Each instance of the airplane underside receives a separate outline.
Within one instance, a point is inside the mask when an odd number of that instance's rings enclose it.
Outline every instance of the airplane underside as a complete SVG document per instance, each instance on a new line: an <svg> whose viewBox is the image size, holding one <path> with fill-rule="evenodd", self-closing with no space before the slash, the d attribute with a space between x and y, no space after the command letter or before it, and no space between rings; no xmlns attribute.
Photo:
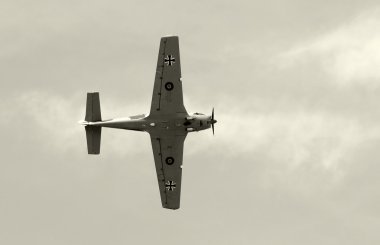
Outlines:
<svg viewBox="0 0 380 245"><path fill-rule="evenodd" d="M100 154L101 131L102 127L148 132L150 134L158 181L162 205L164 208L173 209L178 209L180 205L180 198L183 154L183 145L188 132L192 132L199 131L211 128L214 134L214 125L217 121L214 118L214 109L209 117L200 113L188 114L183 104L183 100L178 37L174 36L161 38L160 48L158 58L156 76L154 86L150 113L148 116L140 115L130 117L102 120L100 105L99 93L95 92L87 94L86 110L85 120L79 123L85 126L88 154Z"/></svg>

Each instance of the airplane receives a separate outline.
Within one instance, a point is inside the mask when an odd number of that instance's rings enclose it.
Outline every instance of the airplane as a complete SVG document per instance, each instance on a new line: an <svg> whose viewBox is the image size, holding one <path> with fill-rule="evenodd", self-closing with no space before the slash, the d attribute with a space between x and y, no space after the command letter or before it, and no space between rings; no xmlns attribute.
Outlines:
<svg viewBox="0 0 380 245"><path fill-rule="evenodd" d="M188 114L183 103L183 93L182 88L179 43L178 36L169 36L161 38L150 112L146 117L144 114L130 117L102 120L100 106L99 92L87 93L86 110L85 120L79 123L85 126L88 154L100 154L101 131L102 127L149 132L150 134L160 193L163 208L172 209L178 209L180 205L181 179L182 172L183 150L184 142L188 132L196 132L207 129L211 127L214 135L214 124L218 121L214 119L214 109L212 109L212 114L209 116L199 113Z"/></svg>

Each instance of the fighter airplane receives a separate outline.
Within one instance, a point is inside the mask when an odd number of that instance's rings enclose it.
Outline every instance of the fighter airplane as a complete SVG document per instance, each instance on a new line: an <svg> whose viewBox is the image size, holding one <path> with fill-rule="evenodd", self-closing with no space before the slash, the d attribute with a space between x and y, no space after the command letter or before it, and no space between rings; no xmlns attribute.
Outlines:
<svg viewBox="0 0 380 245"><path fill-rule="evenodd" d="M178 209L180 205L181 179L182 172L183 150L184 142L188 132L195 132L211 128L214 134L214 125L217 121L214 118L214 108L212 114L208 116L201 113L188 114L183 103L183 98L179 46L179 40L177 36L169 36L161 38L151 106L149 115L145 116L144 114L130 117L102 120L100 106L99 92L87 93L86 112L85 121L79 122L85 126L88 152L88 154L100 154L101 131L102 127L122 129L148 132L150 134L159 187L162 205L166 209Z"/></svg>

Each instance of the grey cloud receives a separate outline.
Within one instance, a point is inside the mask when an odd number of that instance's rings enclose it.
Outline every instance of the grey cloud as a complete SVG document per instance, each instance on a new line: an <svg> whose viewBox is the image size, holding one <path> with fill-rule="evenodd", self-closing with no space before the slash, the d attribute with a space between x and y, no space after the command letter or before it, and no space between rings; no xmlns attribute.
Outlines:
<svg viewBox="0 0 380 245"><path fill-rule="evenodd" d="M371 87L375 86L380 74L376 68L380 66L380 54L377 48L380 43L380 33L376 31L380 21L378 17L380 10L375 8L364 13L349 23L342 25L339 29L335 30L305 44L293 48L283 54L279 57L282 61L283 66L292 66L299 65L305 62L316 59L325 71L332 75L336 79L331 79L332 82L336 82L342 86L349 86L350 83L365 83L362 85Z"/></svg>

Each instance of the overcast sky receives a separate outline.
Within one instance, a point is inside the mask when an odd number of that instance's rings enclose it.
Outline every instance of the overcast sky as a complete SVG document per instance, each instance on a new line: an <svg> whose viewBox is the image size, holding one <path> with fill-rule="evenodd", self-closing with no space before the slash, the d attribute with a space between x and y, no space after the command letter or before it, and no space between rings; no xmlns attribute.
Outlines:
<svg viewBox="0 0 380 245"><path fill-rule="evenodd" d="M0 4L0 147L0 244L17 245L186 244L345 245L361 244L380 245L380 102L380 5L378 0L353 0L307 1L303 0L259 1L77 1L24 1L2 0ZM175 211L162 209L149 135L145 133L107 129L103 130L100 156L87 155L85 131L76 121L84 118L86 92L99 90L103 119L149 112L160 38L168 34L179 35L185 105L189 112L210 113L214 106L217 121L214 138L211 130L189 134L185 143L181 209Z"/></svg>

